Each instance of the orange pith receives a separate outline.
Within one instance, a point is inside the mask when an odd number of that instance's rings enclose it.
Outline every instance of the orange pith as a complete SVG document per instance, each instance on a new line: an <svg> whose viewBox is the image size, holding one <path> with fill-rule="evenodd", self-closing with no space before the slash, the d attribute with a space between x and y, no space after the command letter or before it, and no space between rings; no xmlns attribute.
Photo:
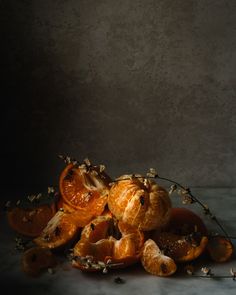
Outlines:
<svg viewBox="0 0 236 295"><path fill-rule="evenodd" d="M98 168L94 167L88 170L88 171L76 166L71 163L67 165L65 169L61 173L59 182L60 192L63 199L69 206L75 209L83 209L92 212L95 217L101 214L106 204L109 190L109 183L110 179L104 172L100 173Z"/></svg>
<svg viewBox="0 0 236 295"><path fill-rule="evenodd" d="M177 267L173 259L167 256L163 255L156 243L151 239L148 239L144 244L144 245L141 257L141 262L145 270L150 273L157 276L168 276L172 275L176 272L177 268Z"/></svg>
<svg viewBox="0 0 236 295"><path fill-rule="evenodd" d="M41 233L43 229L47 224L49 220L53 217L56 211L55 208L54 204L50 205L42 205L32 208L21 208L17 207L10 209L7 213L8 222L12 229L19 233L20 234L30 237L37 237Z"/></svg>

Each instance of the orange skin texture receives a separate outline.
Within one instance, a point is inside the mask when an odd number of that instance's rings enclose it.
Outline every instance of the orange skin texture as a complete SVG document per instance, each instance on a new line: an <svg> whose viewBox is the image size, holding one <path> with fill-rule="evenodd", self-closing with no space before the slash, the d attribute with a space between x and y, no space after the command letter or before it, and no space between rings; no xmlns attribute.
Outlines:
<svg viewBox="0 0 236 295"><path fill-rule="evenodd" d="M124 175L111 187L108 200L108 206L113 215L119 220L136 227L144 231L149 231L154 229L163 227L168 222L171 206L171 202L167 191L163 188L159 186L153 181L146 179L133 178L129 179Z"/></svg>

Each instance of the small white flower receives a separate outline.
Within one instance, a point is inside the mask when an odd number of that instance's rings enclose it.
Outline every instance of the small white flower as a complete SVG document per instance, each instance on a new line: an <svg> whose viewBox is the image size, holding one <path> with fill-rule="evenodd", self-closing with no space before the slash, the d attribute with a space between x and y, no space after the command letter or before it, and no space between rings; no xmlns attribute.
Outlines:
<svg viewBox="0 0 236 295"><path fill-rule="evenodd" d="M54 193L55 191L56 190L52 187L48 187L48 194Z"/></svg>
<svg viewBox="0 0 236 295"><path fill-rule="evenodd" d="M202 267L201 270L204 274L205 275L212 275L211 269L207 267Z"/></svg>

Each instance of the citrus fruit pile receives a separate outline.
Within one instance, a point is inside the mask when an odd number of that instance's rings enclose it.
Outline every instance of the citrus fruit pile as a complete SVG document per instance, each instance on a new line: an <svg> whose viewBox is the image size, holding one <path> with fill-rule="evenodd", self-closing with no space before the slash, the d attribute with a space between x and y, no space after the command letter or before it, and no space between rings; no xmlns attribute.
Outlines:
<svg viewBox="0 0 236 295"><path fill-rule="evenodd" d="M104 165L92 166L88 160L81 165L69 162L60 174L58 199L52 204L37 205L32 208L20 208L16 206L8 211L7 215L10 227L19 234L31 238L34 245L22 253L22 268L29 275L36 276L46 269L57 265L55 253L64 253L66 249L70 249L70 262L72 266L81 270L93 272L100 271L107 272L108 269L117 268L124 268L135 263L140 263L147 272L157 276L172 276L177 270L179 265L196 260L200 255L207 253L212 260L222 262L229 260L232 256L234 250L231 241L221 236L211 237L204 222L196 213L185 208L173 208L169 195L166 189L157 184L154 180L140 175L123 175L113 181L105 171Z"/></svg>

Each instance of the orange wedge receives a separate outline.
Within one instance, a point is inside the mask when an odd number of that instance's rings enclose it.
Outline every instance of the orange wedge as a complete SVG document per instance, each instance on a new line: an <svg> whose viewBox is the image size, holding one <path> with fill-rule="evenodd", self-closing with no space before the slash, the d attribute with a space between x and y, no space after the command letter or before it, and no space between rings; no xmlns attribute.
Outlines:
<svg viewBox="0 0 236 295"><path fill-rule="evenodd" d="M144 245L141 257L141 262L145 270L150 273L154 275L164 277L173 275L176 271L177 267L173 259L167 256L163 255L161 251L157 245L152 239L148 239L144 244Z"/></svg>

